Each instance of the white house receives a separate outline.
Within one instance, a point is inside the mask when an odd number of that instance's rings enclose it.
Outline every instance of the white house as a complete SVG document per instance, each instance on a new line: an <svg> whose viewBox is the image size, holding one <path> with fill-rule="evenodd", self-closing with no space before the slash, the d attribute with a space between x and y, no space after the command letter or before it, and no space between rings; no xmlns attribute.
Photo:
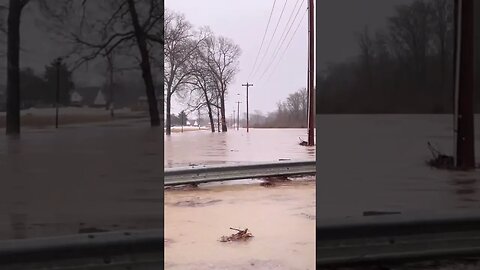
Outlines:
<svg viewBox="0 0 480 270"><path fill-rule="evenodd" d="M73 91L70 96L70 101L72 105L76 106L80 106L82 104L83 98L77 91Z"/></svg>

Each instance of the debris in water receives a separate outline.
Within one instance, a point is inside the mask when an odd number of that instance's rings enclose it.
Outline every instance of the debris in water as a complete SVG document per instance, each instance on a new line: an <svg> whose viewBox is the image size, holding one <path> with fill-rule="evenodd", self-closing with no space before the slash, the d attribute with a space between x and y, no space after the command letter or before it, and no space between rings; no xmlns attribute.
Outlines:
<svg viewBox="0 0 480 270"><path fill-rule="evenodd" d="M238 231L238 232L229 236L222 236L220 240L218 241L222 242L241 241L241 240L244 241L249 239L254 236L249 232L248 233L248 228L247 228L244 230L233 228L230 227L231 230L235 230Z"/></svg>
<svg viewBox="0 0 480 270"><path fill-rule="evenodd" d="M281 176L275 176L265 177L262 179L266 180L259 185L266 187L271 187L276 186L276 183L289 182L292 180L287 177L288 176L279 175Z"/></svg>
<svg viewBox="0 0 480 270"><path fill-rule="evenodd" d="M300 142L299 145L303 146L307 146L308 144L308 142L303 140L303 139L299 137Z"/></svg>
<svg viewBox="0 0 480 270"><path fill-rule="evenodd" d="M433 147L429 141L428 143L428 147L433 157L431 160L427 161L427 164L432 167L440 169L454 169L454 158L451 156L446 155L441 152Z"/></svg>

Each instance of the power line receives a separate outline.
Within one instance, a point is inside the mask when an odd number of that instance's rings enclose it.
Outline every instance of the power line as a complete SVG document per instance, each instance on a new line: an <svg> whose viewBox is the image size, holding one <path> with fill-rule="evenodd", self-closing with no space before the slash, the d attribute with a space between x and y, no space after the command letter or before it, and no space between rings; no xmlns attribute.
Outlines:
<svg viewBox="0 0 480 270"><path fill-rule="evenodd" d="M273 56L271 60L262 74L259 80L261 80L270 67L273 62L273 61L276 57L277 56L279 51L277 50L275 54ZM284 38L280 43L283 44L285 40L288 35L288 34L292 28L293 24L298 16L299 12L300 12L301 8L303 5L301 5L298 10L293 21L288 30L287 33Z"/></svg>
<svg viewBox="0 0 480 270"><path fill-rule="evenodd" d="M277 0L274 0L270 13L266 28L265 29L261 44L256 56L254 64L252 69L249 75L249 77L251 76L256 66L257 61L260 53L263 46L268 29L271 19L275 7L276 1Z"/></svg>
<svg viewBox="0 0 480 270"><path fill-rule="evenodd" d="M287 22L285 25L284 29L279 40L279 42L275 48L273 52L275 53L279 48L281 44L280 41L285 38L284 37L287 31L287 28L290 24L290 22L292 18L295 13L297 6L300 1L301 0L297 0L294 6ZM303 6L303 1L302 4ZM294 23L293 21L292 24Z"/></svg>
<svg viewBox="0 0 480 270"><path fill-rule="evenodd" d="M272 42L276 32L279 24L283 15L287 2L287 0L285 0L285 2L284 4L280 15L275 28L271 38L269 42L266 50L265 53L262 58L260 62L259 67L261 66L265 57L268 53L269 47L270 49L271 42Z"/></svg>
<svg viewBox="0 0 480 270"><path fill-rule="evenodd" d="M267 72L271 66L277 56L280 51L280 47L281 49L282 47L296 20L300 11L301 11L303 4L303 2L302 1L302 5L300 5L296 13L293 21L290 25L286 34L282 40L280 42L278 47L278 51L277 49L272 56L272 57L266 68L265 68L263 73L261 74L260 79L261 80Z"/></svg>
<svg viewBox="0 0 480 270"><path fill-rule="evenodd" d="M275 68L278 67L279 64L285 55L288 50L293 39L296 33L300 27L304 19L306 14L307 14L308 9L306 9L300 21L292 35L286 47L281 55L278 59L279 59L276 65L274 65L274 69L272 71L267 79L267 81L269 80L276 69Z"/></svg>

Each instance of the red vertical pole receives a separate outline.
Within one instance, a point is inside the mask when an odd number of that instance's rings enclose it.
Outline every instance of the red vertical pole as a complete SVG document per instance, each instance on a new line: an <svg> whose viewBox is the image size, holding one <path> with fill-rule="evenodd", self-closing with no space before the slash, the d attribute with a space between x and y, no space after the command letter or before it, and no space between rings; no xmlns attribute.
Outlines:
<svg viewBox="0 0 480 270"><path fill-rule="evenodd" d="M309 0L309 44L308 48L309 58L309 66L308 77L309 81L308 88L309 101L308 118L308 145L313 147L314 143L314 138L315 108L314 103L315 99L314 80L315 76L314 75L315 64L314 57L314 39L315 35L314 26L314 0Z"/></svg>

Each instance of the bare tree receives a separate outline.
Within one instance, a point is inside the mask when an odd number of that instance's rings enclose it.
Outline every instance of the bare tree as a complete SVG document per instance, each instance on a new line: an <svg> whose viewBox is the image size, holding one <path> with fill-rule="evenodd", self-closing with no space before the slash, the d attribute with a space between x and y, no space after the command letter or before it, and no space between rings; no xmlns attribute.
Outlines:
<svg viewBox="0 0 480 270"><path fill-rule="evenodd" d="M189 67L192 71L191 77L188 83L190 86L189 96L191 100L188 105L194 109L206 108L210 124L211 131L215 133L215 125L213 115L214 104L216 97L215 79L212 75L208 66L205 61L200 60L203 58L201 49L197 48L195 55L189 62Z"/></svg>
<svg viewBox="0 0 480 270"><path fill-rule="evenodd" d="M450 87L447 84L447 64L450 54L449 52L453 51L451 45L453 42L453 1L445 0L432 0L429 4L432 11L432 25L434 37L434 41L433 43L438 55L439 60L440 72L439 83L441 88L445 90ZM453 99L453 92L449 91L444 91L445 94L442 101L447 104Z"/></svg>
<svg viewBox="0 0 480 270"><path fill-rule="evenodd" d="M396 8L396 15L390 18L389 19L389 23L390 37L397 52L397 54L411 63L414 72L418 81L421 82L421 86L425 87L427 60L427 55L429 47L430 36L431 16L432 15L428 6L424 1L416 1L409 5L401 5Z"/></svg>
<svg viewBox="0 0 480 270"><path fill-rule="evenodd" d="M365 27L363 31L359 34L357 36L360 49L360 59L363 73L365 73L366 85L369 89L373 89L373 73L374 51L374 41L369 31L368 27Z"/></svg>
<svg viewBox="0 0 480 270"><path fill-rule="evenodd" d="M163 1L157 0L123 0L119 1L113 0L98 1L78 0L68 0L61 3L51 0L40 0L42 9L57 23L57 29L64 29L66 24L73 28L68 34L61 34L75 46L72 53L79 56L74 66L79 66L101 56L107 56L118 47L127 48L137 47L138 52L136 56L143 78L148 102L151 126L160 126L160 121L157 98L152 72L151 59L151 50L163 51Z"/></svg>
<svg viewBox="0 0 480 270"><path fill-rule="evenodd" d="M193 56L201 40L194 40L194 35L191 24L187 22L184 16L167 10L165 18L165 67L164 72L165 82L166 115L166 134L171 135L171 103L173 95L185 85L192 73L192 69L187 63Z"/></svg>
<svg viewBox="0 0 480 270"><path fill-rule="evenodd" d="M206 63L215 80L214 80L217 93L219 98L219 102L221 118L222 132L226 132L227 130L225 108L225 98L227 94L228 86L233 80L238 71L239 59L241 52L240 47L227 38L210 36L211 37L206 38L204 43L206 51L203 59Z"/></svg>

